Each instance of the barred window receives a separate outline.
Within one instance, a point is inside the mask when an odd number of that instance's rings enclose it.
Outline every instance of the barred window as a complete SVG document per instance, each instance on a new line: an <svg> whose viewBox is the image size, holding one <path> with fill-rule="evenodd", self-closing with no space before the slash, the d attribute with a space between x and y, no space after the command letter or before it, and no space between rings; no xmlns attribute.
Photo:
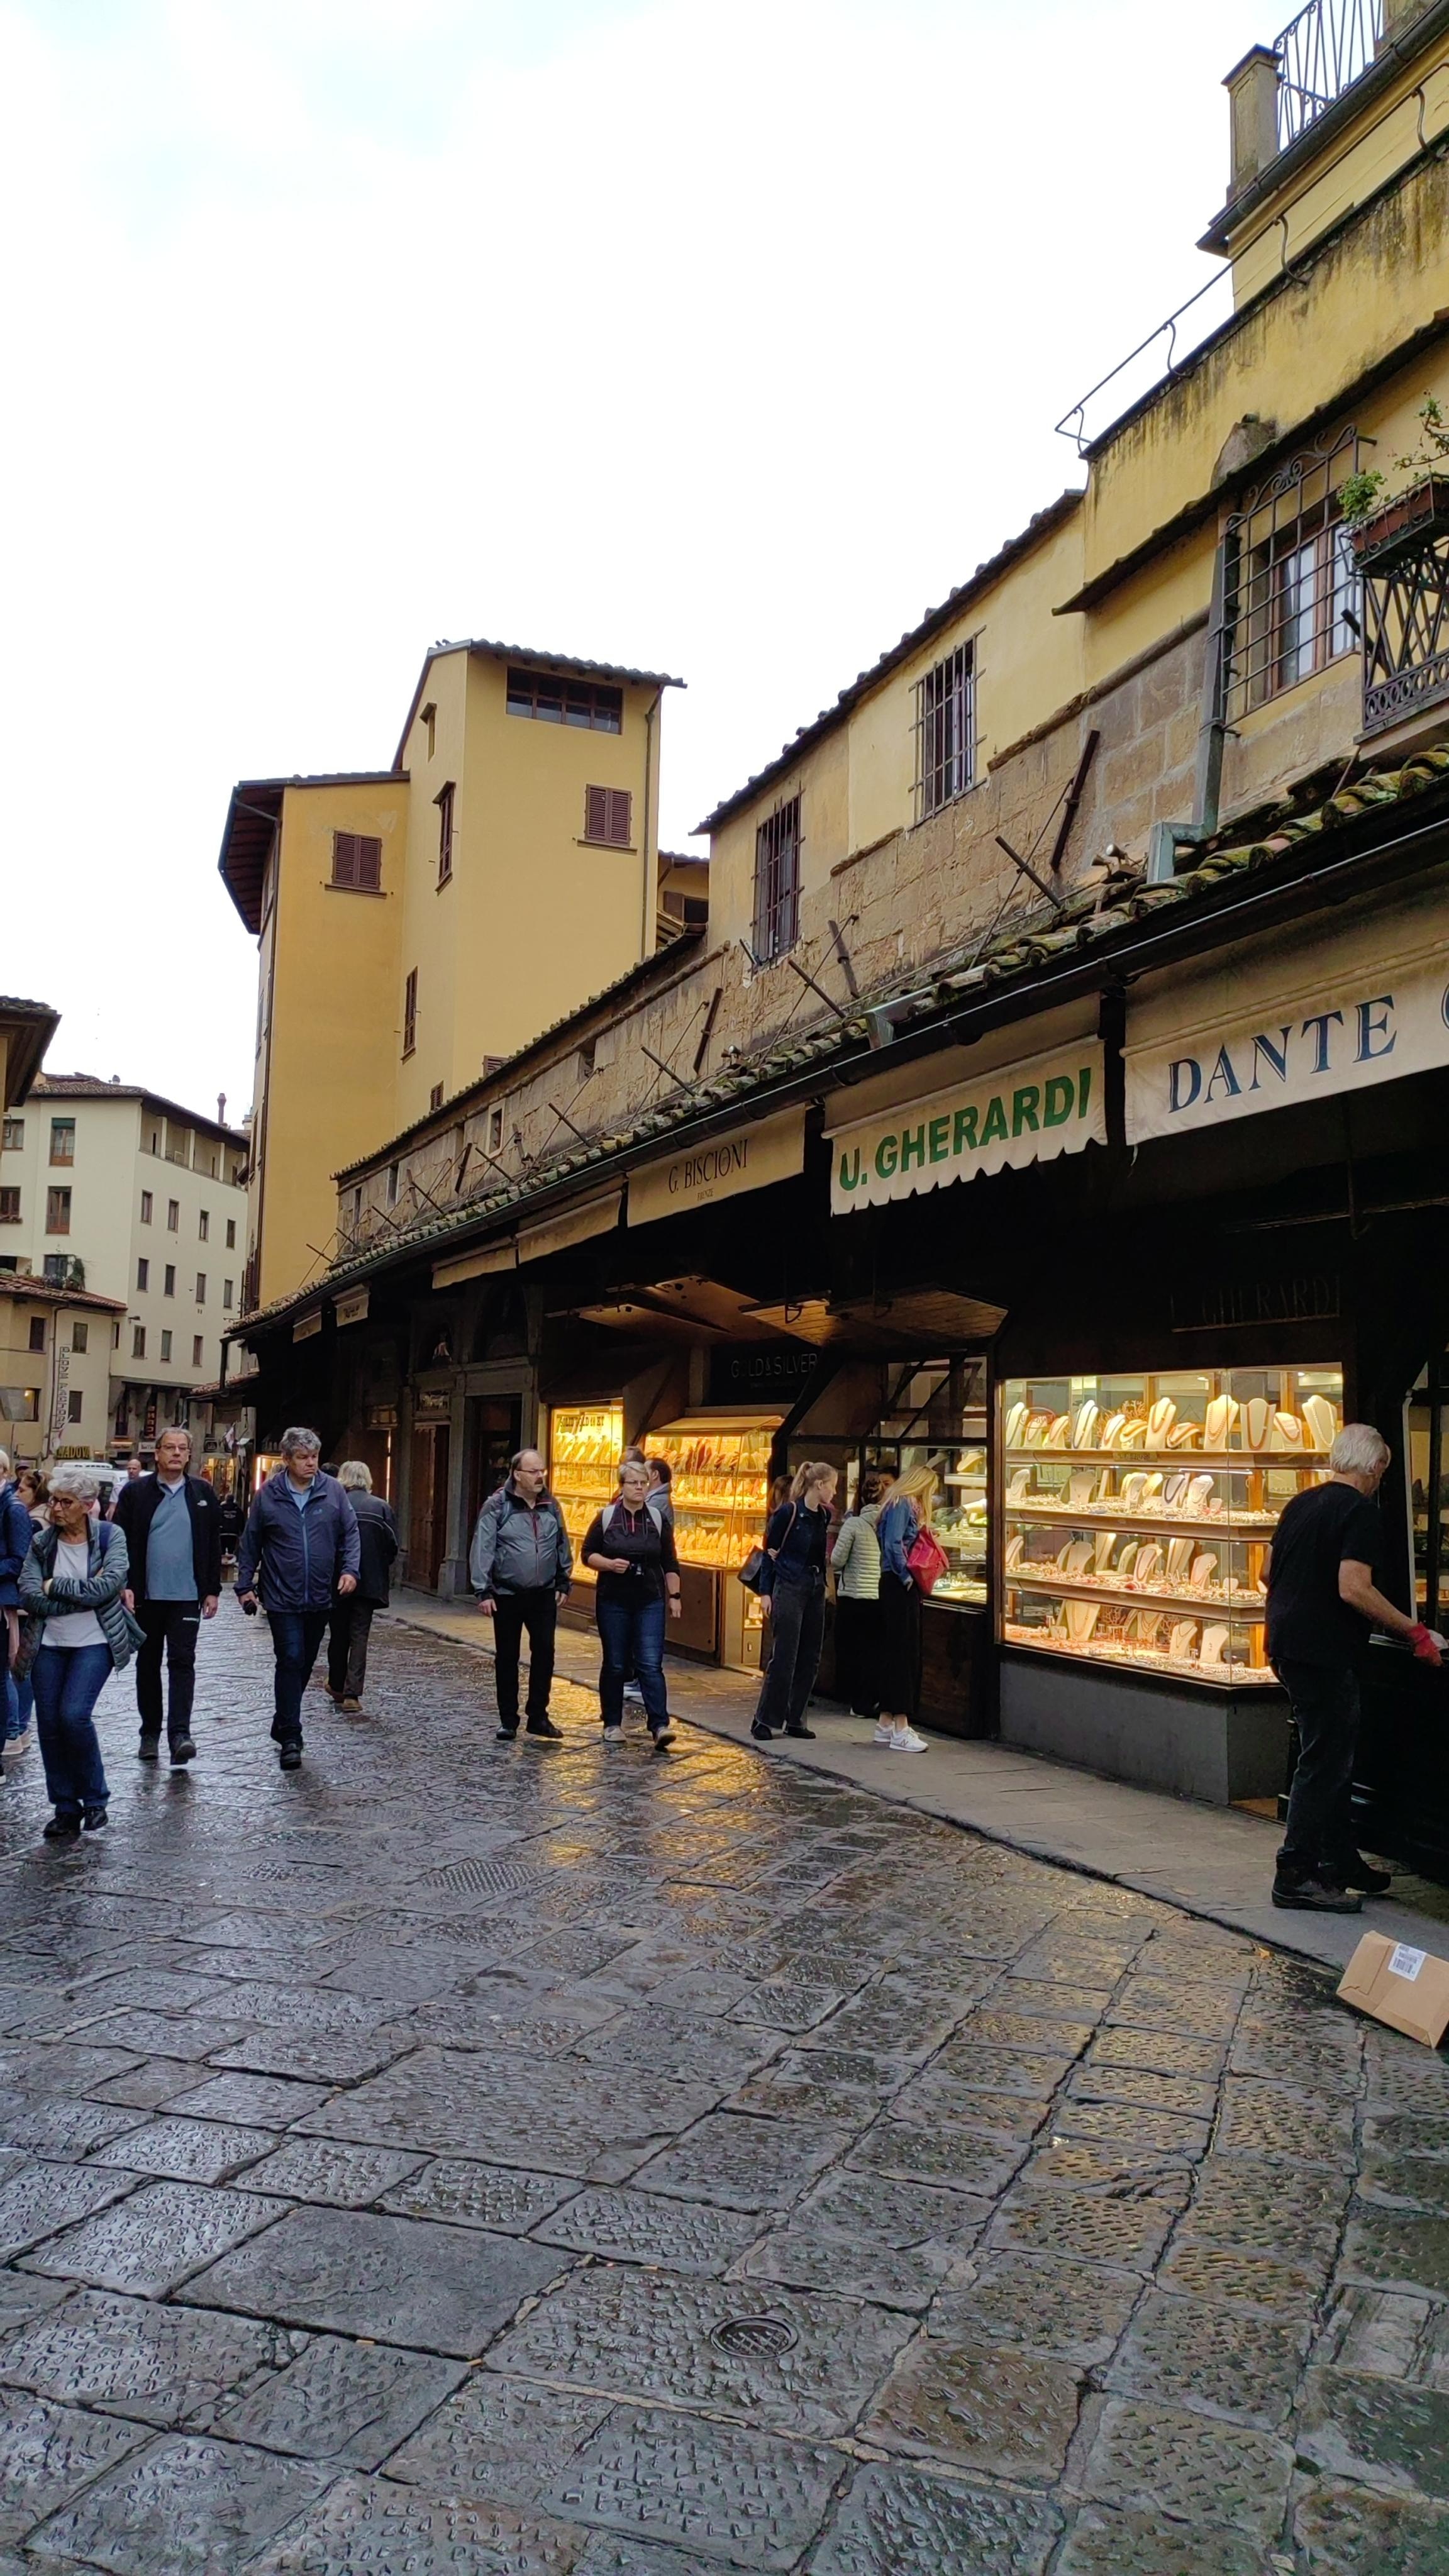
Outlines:
<svg viewBox="0 0 1449 2576"><path fill-rule="evenodd" d="M798 933L801 833L801 800L798 794L780 806L756 831L754 928L753 953L760 964L768 963L793 947Z"/></svg>
<svg viewBox="0 0 1449 2576"><path fill-rule="evenodd" d="M970 643L958 647L917 683L917 739L916 820L923 820L964 792L973 783L975 726L974 701L974 650Z"/></svg>
<svg viewBox="0 0 1449 2576"><path fill-rule="evenodd" d="M1225 532L1222 644L1224 713L1229 721L1283 693L1335 659L1357 651L1361 641L1360 584L1348 535L1342 524L1339 491L1345 478L1359 470L1359 438L1350 428L1327 449L1309 450L1293 459L1250 495Z"/></svg>

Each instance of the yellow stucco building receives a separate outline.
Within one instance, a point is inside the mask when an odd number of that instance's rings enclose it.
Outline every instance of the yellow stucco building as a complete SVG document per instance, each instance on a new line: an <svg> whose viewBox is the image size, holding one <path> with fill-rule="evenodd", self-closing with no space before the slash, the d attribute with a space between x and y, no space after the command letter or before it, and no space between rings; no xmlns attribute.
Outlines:
<svg viewBox="0 0 1449 2576"><path fill-rule="evenodd" d="M385 772L243 781L232 792L220 871L260 953L251 1182L251 1233L245 1304L268 1304L326 1266L335 1215L334 1173L476 1081L487 1070L655 950L662 918L677 927L696 902L700 863L661 858L657 839L661 718L669 676L472 639L435 646L425 661L391 766Z"/></svg>

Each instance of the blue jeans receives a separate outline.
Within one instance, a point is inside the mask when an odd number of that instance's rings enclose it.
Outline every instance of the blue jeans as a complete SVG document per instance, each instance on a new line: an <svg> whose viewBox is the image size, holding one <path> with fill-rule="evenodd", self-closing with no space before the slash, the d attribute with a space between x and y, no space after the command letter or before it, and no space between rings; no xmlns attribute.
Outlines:
<svg viewBox="0 0 1449 2576"><path fill-rule="evenodd" d="M35 1656L32 1672L37 1729L48 1795L58 1816L77 1817L83 1808L105 1806L109 1794L92 1712L112 1669L110 1649L104 1642L68 1648L43 1645Z"/></svg>
<svg viewBox="0 0 1449 2576"><path fill-rule="evenodd" d="M5 1683L5 1740L12 1741L18 1738L29 1725L33 1709L33 1683L29 1676L22 1680L17 1680L13 1673L7 1673Z"/></svg>
<svg viewBox="0 0 1449 2576"><path fill-rule="evenodd" d="M624 1682L632 1662L652 1733L667 1722L667 1697L662 1665L666 1610L663 1598L624 1601L596 1599L596 1617L603 1652L599 1686L603 1725L621 1726Z"/></svg>
<svg viewBox="0 0 1449 2576"><path fill-rule="evenodd" d="M302 1699L328 1626L330 1613L328 1608L298 1612L269 1611L268 1615L275 1657L274 1718L271 1734L276 1743L303 1743L301 1716Z"/></svg>

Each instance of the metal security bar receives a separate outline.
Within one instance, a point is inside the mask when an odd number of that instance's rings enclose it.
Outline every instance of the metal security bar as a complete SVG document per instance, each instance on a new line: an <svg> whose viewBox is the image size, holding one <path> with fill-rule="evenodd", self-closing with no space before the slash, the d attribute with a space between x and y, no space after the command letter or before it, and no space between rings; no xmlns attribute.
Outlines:
<svg viewBox="0 0 1449 2576"><path fill-rule="evenodd" d="M1358 433L1348 428L1331 445L1302 452L1250 495L1225 531L1222 661L1224 715L1229 722L1289 689L1332 660L1358 649L1362 633L1360 582L1348 536L1341 522L1338 494L1344 478L1358 470Z"/></svg>
<svg viewBox="0 0 1449 2576"><path fill-rule="evenodd" d="M784 954L794 945L798 932L801 800L798 793L776 809L756 831L755 897L753 955L761 966Z"/></svg>
<svg viewBox="0 0 1449 2576"><path fill-rule="evenodd" d="M972 645L962 644L917 682L917 736L916 821L932 815L971 786L974 774L974 658Z"/></svg>
<svg viewBox="0 0 1449 2576"><path fill-rule="evenodd" d="M1278 37L1273 48L1279 60L1278 135L1280 150L1295 140L1374 62L1383 34L1384 0L1311 0Z"/></svg>
<svg viewBox="0 0 1449 2576"><path fill-rule="evenodd" d="M1420 708L1449 700L1449 540L1431 535L1382 574L1371 570L1364 580L1364 732L1377 732Z"/></svg>

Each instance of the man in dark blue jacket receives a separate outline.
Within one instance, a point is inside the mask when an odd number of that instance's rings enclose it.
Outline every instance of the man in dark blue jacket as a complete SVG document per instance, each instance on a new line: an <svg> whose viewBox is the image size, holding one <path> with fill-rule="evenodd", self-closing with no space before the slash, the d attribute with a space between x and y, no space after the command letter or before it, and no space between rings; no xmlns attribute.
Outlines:
<svg viewBox="0 0 1449 2576"><path fill-rule="evenodd" d="M295 1426L282 1434L282 1467L262 1486L252 1503L238 1557L236 1589L244 1611L267 1610L276 1660L273 1738L279 1745L281 1768L299 1768L303 1746L301 1719L302 1698L325 1633L334 1601L356 1591L361 1554L357 1521L348 1497L337 1481L320 1470L321 1443L313 1431Z"/></svg>

